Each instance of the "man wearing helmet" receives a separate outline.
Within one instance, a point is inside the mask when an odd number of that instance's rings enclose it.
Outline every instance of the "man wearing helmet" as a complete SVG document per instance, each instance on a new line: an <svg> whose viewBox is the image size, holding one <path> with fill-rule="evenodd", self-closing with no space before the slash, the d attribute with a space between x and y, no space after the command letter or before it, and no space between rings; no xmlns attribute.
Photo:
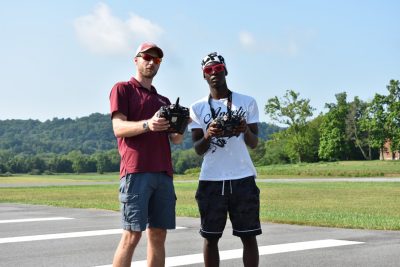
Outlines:
<svg viewBox="0 0 400 267"><path fill-rule="evenodd" d="M259 190L255 182L256 171L248 152L247 146L253 149L258 145L258 128L259 116L257 104L254 98L229 90L226 81L227 70L224 58L216 52L207 55L201 62L203 76L209 86L209 94L191 105L190 110L191 122L188 129L192 131L192 138L196 153L203 156L203 159L196 196L201 218L201 226L200 233L204 238L204 256L205 266L219 266L218 242L222 235L224 230L228 214L233 228L233 235L240 237L243 244L243 260L244 266L258 266L259 256L256 236L262 233L259 217ZM226 126L232 122L232 118L239 118L229 131L221 125L221 120Z"/></svg>

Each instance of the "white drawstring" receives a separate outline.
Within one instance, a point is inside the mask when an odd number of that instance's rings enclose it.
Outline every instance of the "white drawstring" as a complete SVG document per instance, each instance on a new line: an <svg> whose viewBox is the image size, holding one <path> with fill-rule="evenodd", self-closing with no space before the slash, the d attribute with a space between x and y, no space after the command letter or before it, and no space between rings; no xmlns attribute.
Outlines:
<svg viewBox="0 0 400 267"><path fill-rule="evenodd" d="M221 195L223 196L224 195L225 181L224 179L223 182ZM230 184L230 194L234 193L233 192L231 180L229 180Z"/></svg>

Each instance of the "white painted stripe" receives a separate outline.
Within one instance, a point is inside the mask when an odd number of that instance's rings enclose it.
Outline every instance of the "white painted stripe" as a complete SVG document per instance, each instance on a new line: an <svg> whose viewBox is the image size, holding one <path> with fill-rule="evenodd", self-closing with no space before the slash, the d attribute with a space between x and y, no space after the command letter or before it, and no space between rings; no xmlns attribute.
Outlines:
<svg viewBox="0 0 400 267"><path fill-rule="evenodd" d="M0 238L0 244L9 243L25 242L34 241L48 240L57 239L73 238L82 237L101 236L106 235L120 234L122 233L122 229L110 229L108 230L85 231L81 232L61 233L54 234L38 235L30 236L12 237L4 238ZM183 229L186 227L178 227L176 229Z"/></svg>
<svg viewBox="0 0 400 267"><path fill-rule="evenodd" d="M264 246L259 247L259 252L260 256L288 252L308 250L313 249L333 247L351 245L361 244L365 242L362 242L328 239L326 240L321 240L302 242L291 243L274 245ZM194 254L181 256L169 257L166 258L165 265L166 267L181 266L199 263L203 263L203 254L201 253L199 254ZM242 258L242 249L236 249L234 250L220 251L220 260L226 260L233 259ZM147 266L147 260L143 260L139 261L132 262L132 266ZM110 267L113 265L104 265L102 266L95 266L98 267Z"/></svg>
<svg viewBox="0 0 400 267"><path fill-rule="evenodd" d="M0 224L11 223L15 223L30 222L47 221L65 220L70 220L75 218L61 217L49 217L47 218L31 218L23 219L5 220L0 220Z"/></svg>
<svg viewBox="0 0 400 267"><path fill-rule="evenodd" d="M79 232L63 233L51 234L41 235L16 237L2 238L0 240L0 244L9 243L24 242L35 241L44 240L59 239L72 238L81 237L98 236L107 235L118 234L122 233L122 229L112 229L108 230L89 231Z"/></svg>
<svg viewBox="0 0 400 267"><path fill-rule="evenodd" d="M296 251L308 250L313 249L333 247L351 245L361 244L365 242L341 240L329 239L321 240L301 242L292 243L275 245L260 247L259 251L260 255L266 255L280 253Z"/></svg>

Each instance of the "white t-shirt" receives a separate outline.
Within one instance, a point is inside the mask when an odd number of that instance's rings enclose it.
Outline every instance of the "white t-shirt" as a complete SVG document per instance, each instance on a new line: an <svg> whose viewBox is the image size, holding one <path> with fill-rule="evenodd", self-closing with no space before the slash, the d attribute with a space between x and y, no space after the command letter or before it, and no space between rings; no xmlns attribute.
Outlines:
<svg viewBox="0 0 400 267"><path fill-rule="evenodd" d="M244 178L252 175L256 176L256 170L251 159L244 140L244 134L242 133L238 136L220 138L212 137L209 150L203 156L203 160L199 179L215 181L220 180L230 180ZM254 98L234 92L232 94L232 107L231 105L232 114L238 114L244 116L248 124L259 122L259 114L257 104ZM203 129L203 132L206 133L208 126L212 121L211 109L208 100L208 95L192 104L190 108L190 116L192 121L189 125L189 130L197 128ZM227 106L228 98L217 100L211 98L211 104L215 111L217 117L224 116L227 112Z"/></svg>

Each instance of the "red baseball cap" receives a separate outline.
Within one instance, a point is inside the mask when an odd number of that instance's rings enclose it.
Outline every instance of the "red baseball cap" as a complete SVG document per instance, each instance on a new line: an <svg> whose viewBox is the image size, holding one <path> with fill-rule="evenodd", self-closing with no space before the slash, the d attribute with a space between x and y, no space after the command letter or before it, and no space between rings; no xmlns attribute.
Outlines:
<svg viewBox="0 0 400 267"><path fill-rule="evenodd" d="M157 51L159 57L162 58L163 58L163 53L162 49L157 46L157 45L151 42L145 42L141 44L140 44L136 51L136 55L135 53L136 57L139 53L149 51L147 50L154 49L156 51Z"/></svg>

